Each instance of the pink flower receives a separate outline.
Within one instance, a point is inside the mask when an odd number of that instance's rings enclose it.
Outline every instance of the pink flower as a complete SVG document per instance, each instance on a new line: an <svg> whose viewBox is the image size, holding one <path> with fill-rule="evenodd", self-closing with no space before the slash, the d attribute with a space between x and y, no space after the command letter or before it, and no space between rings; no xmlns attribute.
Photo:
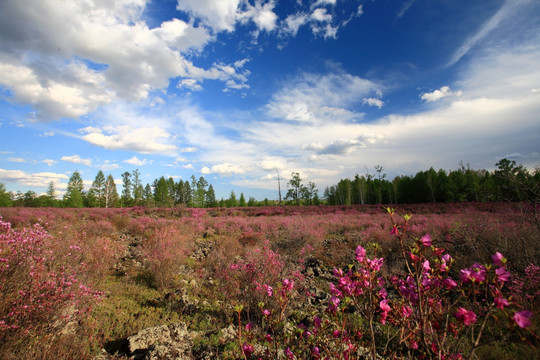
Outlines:
<svg viewBox="0 0 540 360"><path fill-rule="evenodd" d="M273 293L273 288L270 286L266 284L264 284L263 287L265 290L268 296L268 297L272 297Z"/></svg>
<svg viewBox="0 0 540 360"><path fill-rule="evenodd" d="M340 299L334 296L333 296L329 299L328 310L329 312L335 313L337 310L340 303Z"/></svg>
<svg viewBox="0 0 540 360"><path fill-rule="evenodd" d="M395 225L394 224L391 231L391 235L399 236L399 231L397 226Z"/></svg>
<svg viewBox="0 0 540 360"><path fill-rule="evenodd" d="M379 305L380 307L383 312L387 312L391 311L391 307L388 304L388 300L386 299L381 301L380 301Z"/></svg>
<svg viewBox="0 0 540 360"><path fill-rule="evenodd" d="M505 262L506 264L506 260L504 257L500 252L496 252L492 257L493 264L497 266L502 266Z"/></svg>
<svg viewBox="0 0 540 360"><path fill-rule="evenodd" d="M431 247L432 245L432 240L429 234L425 234L420 240L422 244L426 247Z"/></svg>
<svg viewBox="0 0 540 360"><path fill-rule="evenodd" d="M342 277L344 276L343 271L342 269L338 269L334 268L333 271L333 275L336 277Z"/></svg>
<svg viewBox="0 0 540 360"><path fill-rule="evenodd" d="M509 304L508 300L502 297L498 297L494 299L494 304L495 302L496 307L502 310L504 307L509 305Z"/></svg>
<svg viewBox="0 0 540 360"><path fill-rule="evenodd" d="M320 355L320 351L318 347L316 345L314 348L313 346L312 352L311 352L314 357L318 358Z"/></svg>
<svg viewBox="0 0 540 360"><path fill-rule="evenodd" d="M320 317L316 316L314 318L314 324L316 328L320 328L321 326L321 321Z"/></svg>
<svg viewBox="0 0 540 360"><path fill-rule="evenodd" d="M533 314L531 311L525 310L524 311L520 311L515 313L513 317L514 320L519 327L524 328L528 327L532 325L531 318Z"/></svg>
<svg viewBox="0 0 540 360"><path fill-rule="evenodd" d="M388 312L392 311L391 310L391 308L388 304L388 300L386 299L381 301L380 301L379 305L382 311L380 323L384 325L386 323L386 319L388 316Z"/></svg>
<svg viewBox="0 0 540 360"><path fill-rule="evenodd" d="M469 311L467 310L462 307L460 307L456 313L454 315L457 319L461 321L467 326L474 324L476 321L476 315L473 311Z"/></svg>
<svg viewBox="0 0 540 360"><path fill-rule="evenodd" d="M264 309L262 312L265 317L268 317L270 315L270 311L268 309Z"/></svg>
<svg viewBox="0 0 540 360"><path fill-rule="evenodd" d="M358 246L355 252L356 256L356 260L360 262L363 262L365 258L366 252L366 251L362 246Z"/></svg>
<svg viewBox="0 0 540 360"><path fill-rule="evenodd" d="M284 279L282 282L283 287L282 291L282 295L284 295L288 292L291 291L294 285L294 280Z"/></svg>
<svg viewBox="0 0 540 360"><path fill-rule="evenodd" d="M508 282L510 279L510 274L507 270L506 268L502 267L498 268L495 271L499 281L504 282Z"/></svg>
<svg viewBox="0 0 540 360"><path fill-rule="evenodd" d="M408 306L403 306L401 310L402 315L404 318L408 318L412 313L412 309Z"/></svg>
<svg viewBox="0 0 540 360"><path fill-rule="evenodd" d="M292 359L294 358L294 354L292 352L289 347L287 347L284 352L288 359Z"/></svg>
<svg viewBox="0 0 540 360"><path fill-rule="evenodd" d="M374 258L371 260L368 259L368 260L370 268L375 271L379 271L381 268L383 264L384 260L383 258Z"/></svg>
<svg viewBox="0 0 540 360"><path fill-rule="evenodd" d="M247 356L250 356L254 351L255 350L253 346L246 342L244 342L243 346L242 344L242 349L243 353Z"/></svg>
<svg viewBox="0 0 540 360"><path fill-rule="evenodd" d="M412 262L416 264L420 259L420 257L416 255L411 252L410 251L409 255L411 259Z"/></svg>
<svg viewBox="0 0 540 360"><path fill-rule="evenodd" d="M461 278L463 283L467 283L472 281L481 283L485 281L486 280L487 272L486 267L478 263L476 263L470 268L463 269L459 272L461 272Z"/></svg>
<svg viewBox="0 0 540 360"><path fill-rule="evenodd" d="M425 260L422 265L424 270L424 271L428 271L431 270L429 260Z"/></svg>
<svg viewBox="0 0 540 360"><path fill-rule="evenodd" d="M445 278L443 281L443 283L448 290L455 288L457 285L456 281L450 278Z"/></svg>

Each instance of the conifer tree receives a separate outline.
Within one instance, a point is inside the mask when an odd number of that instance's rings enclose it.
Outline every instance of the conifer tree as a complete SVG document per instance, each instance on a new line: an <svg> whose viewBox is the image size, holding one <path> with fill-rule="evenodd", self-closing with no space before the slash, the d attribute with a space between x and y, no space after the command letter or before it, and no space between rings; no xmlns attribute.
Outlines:
<svg viewBox="0 0 540 360"><path fill-rule="evenodd" d="M67 191L64 197L64 202L66 207L79 208L83 208L83 190L84 188L83 181L78 171L75 171L70 178L67 185Z"/></svg>

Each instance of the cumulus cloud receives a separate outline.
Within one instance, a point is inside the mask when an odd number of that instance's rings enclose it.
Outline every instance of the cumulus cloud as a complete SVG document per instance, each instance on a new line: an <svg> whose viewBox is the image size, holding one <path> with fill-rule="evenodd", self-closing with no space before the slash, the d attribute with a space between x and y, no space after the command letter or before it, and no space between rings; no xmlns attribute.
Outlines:
<svg viewBox="0 0 540 360"><path fill-rule="evenodd" d="M379 92L381 86L368 80L338 71L323 75L306 73L297 78L292 80L273 96L267 107L268 113L271 117L290 121L313 122L318 122L331 119L338 122L350 120L361 115L348 110L355 103L362 100L365 95L373 94Z"/></svg>
<svg viewBox="0 0 540 360"><path fill-rule="evenodd" d="M60 66L55 69L50 68L45 69L19 64L19 60L13 59L3 62L0 58L0 83L11 90L16 101L25 104L32 104L40 115L45 114L54 118L66 117L75 118L95 110L98 106L110 103L113 98L111 92L106 89L104 83L105 79L103 75L86 67L78 61L73 62L66 66Z"/></svg>
<svg viewBox="0 0 540 360"><path fill-rule="evenodd" d="M55 183L55 187L60 188L65 188L66 184L60 182L63 180L68 180L68 176L64 174L60 174L49 172L28 173L24 171L20 170L10 170L0 169L0 181L8 183L13 183L19 185L35 187L46 187L51 181Z"/></svg>
<svg viewBox="0 0 540 360"><path fill-rule="evenodd" d="M82 139L92 144L111 150L130 150L145 154L154 154L158 153L167 154L172 154L177 150L177 146L170 143L172 136L164 130L156 126L150 127L141 127L135 128L128 125L122 126L107 126L101 129L90 129L86 128L79 130L87 135L82 135Z"/></svg>
<svg viewBox="0 0 540 360"><path fill-rule="evenodd" d="M201 85L199 84L197 80L193 79L182 79L178 84L178 88L184 88L188 89L192 91L200 91L203 89Z"/></svg>
<svg viewBox="0 0 540 360"><path fill-rule="evenodd" d="M177 6L177 10L186 12L197 18L201 19L205 25L216 31L233 31L237 18L238 8L241 0L222 0L218 1L208 0L178 0Z"/></svg>
<svg viewBox="0 0 540 360"><path fill-rule="evenodd" d="M318 0L311 6L314 7L315 7L327 5L334 5L336 4L336 0Z"/></svg>
<svg viewBox="0 0 540 360"><path fill-rule="evenodd" d="M312 19L321 22L331 22L332 20L332 15L328 13L326 9L324 8L317 8L312 12L311 17Z"/></svg>
<svg viewBox="0 0 540 360"><path fill-rule="evenodd" d="M444 86L440 88L442 89L435 90L432 92L428 93L424 93L420 95L421 99L427 102L433 102L449 96L461 96L462 92L463 91L459 91L453 92L451 91L449 86Z"/></svg>
<svg viewBox="0 0 540 360"><path fill-rule="evenodd" d="M137 166L143 166L148 164L152 164L152 160L142 159L137 158L137 156L133 156L132 158L123 161L125 163Z"/></svg>
<svg viewBox="0 0 540 360"><path fill-rule="evenodd" d="M359 148L365 147L365 145L360 141L356 139L339 139L327 144L318 143L306 144L302 145L302 150L310 150L315 152L320 155L345 155L350 153Z"/></svg>
<svg viewBox="0 0 540 360"><path fill-rule="evenodd" d="M74 154L76 155L68 156L62 156L60 160L65 161L77 164L82 164L88 166L92 166L92 160L88 159L84 159L79 156L80 155Z"/></svg>
<svg viewBox="0 0 540 360"><path fill-rule="evenodd" d="M283 21L282 32L293 36L294 38L298 32L300 27L304 25L308 22L309 16L307 13L297 13L286 16L288 17Z"/></svg>
<svg viewBox="0 0 540 360"><path fill-rule="evenodd" d="M362 102L364 104L366 104L370 106L374 106L379 108L380 109L384 106L384 102L381 100L377 98L364 98Z"/></svg>
<svg viewBox="0 0 540 360"><path fill-rule="evenodd" d="M216 173L223 176L231 176L235 174L244 174L245 172L246 171L239 166L228 163L220 163L222 164L218 164L211 166L211 168L206 167L206 166L201 169L201 173L205 174Z"/></svg>
<svg viewBox="0 0 540 360"><path fill-rule="evenodd" d="M286 159L282 157L277 157L273 156L275 157L266 157L258 162L257 161L257 166L266 171L269 171L282 170L286 168Z"/></svg>
<svg viewBox="0 0 540 360"><path fill-rule="evenodd" d="M244 16L247 14L253 21L256 25L259 31L265 31L270 32L274 30L277 25L276 23L278 18L276 14L272 11L275 6L275 1L269 1L268 3L262 4L262 2L256 2L254 7L248 4L248 9Z"/></svg>
<svg viewBox="0 0 540 360"><path fill-rule="evenodd" d="M432 104L429 109L408 115L392 114L366 121L356 111L358 103L369 105L366 99L380 99L379 85L342 72L323 74L305 74L289 80L274 94L265 109L271 120L257 122L243 130L243 141L256 144L261 153L272 154L268 158L278 160L286 170L313 174L311 180L321 186L335 184L336 178L353 177L365 167L373 172L373 165L381 164L397 173L411 173L431 167L453 169L464 159L475 168L492 168L497 161L509 154L525 154L519 161L532 168L540 161L537 142L540 129L536 114L540 113L540 92L533 92L540 82L540 46L537 37L525 44L516 45L503 52L498 49L487 49L476 56L475 60L460 72L455 83L460 91L445 87L422 94L423 100ZM241 182L246 185L268 188L275 188L275 178L262 179L275 170L271 160L268 166L261 166L262 160L255 160L256 166L249 169L253 176ZM315 175L315 169L333 169L333 174L321 172Z"/></svg>
<svg viewBox="0 0 540 360"><path fill-rule="evenodd" d="M22 0L0 2L0 41L3 45L0 55L0 84L9 89L13 100L22 104L31 104L37 112L37 121L61 118L76 118L90 113L98 108L120 99L135 100L146 98L152 90L166 88L170 78L181 77L200 81L204 79L245 82L246 72L239 75L227 71L215 64L207 69L199 68L186 58L185 54L201 50L214 38L207 29L176 19L164 22L151 30L142 18L147 1L137 0L127 0L120 2L98 2L94 0L83 2L68 2L59 9L54 0ZM237 2L224 0L218 3L197 1L192 6L207 6L219 10L231 3L235 9ZM270 27L264 16L261 19L261 26Z"/></svg>

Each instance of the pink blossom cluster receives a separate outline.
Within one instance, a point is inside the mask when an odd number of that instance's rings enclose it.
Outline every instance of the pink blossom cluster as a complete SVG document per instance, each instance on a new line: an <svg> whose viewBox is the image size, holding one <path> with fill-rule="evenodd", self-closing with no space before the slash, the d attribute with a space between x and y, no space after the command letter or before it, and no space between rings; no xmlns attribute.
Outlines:
<svg viewBox="0 0 540 360"><path fill-rule="evenodd" d="M71 267L70 263L58 264L59 257L52 251L54 239L41 225L36 224L31 228L25 228L21 230L15 230L0 218L0 292L2 296L0 300L0 339L9 333L21 331L27 333L32 330L39 331L43 326L47 326L51 320L58 320L62 311L72 304L79 311L87 309L87 305L83 304L84 299L101 296L100 292L93 291L90 287L80 281L79 277L84 271L84 264L80 264L78 268ZM66 246L66 256L79 256L80 248L76 245Z"/></svg>

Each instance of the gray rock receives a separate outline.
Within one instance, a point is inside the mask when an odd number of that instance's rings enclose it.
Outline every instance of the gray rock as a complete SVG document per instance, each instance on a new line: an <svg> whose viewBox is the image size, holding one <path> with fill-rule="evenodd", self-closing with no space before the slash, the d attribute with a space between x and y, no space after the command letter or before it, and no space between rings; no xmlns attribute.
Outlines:
<svg viewBox="0 0 540 360"><path fill-rule="evenodd" d="M127 339L130 354L134 360L154 360L165 359L188 360L192 359L191 350L193 343L191 334L184 323L177 323L169 325L164 325L143 329L136 334L131 336Z"/></svg>

